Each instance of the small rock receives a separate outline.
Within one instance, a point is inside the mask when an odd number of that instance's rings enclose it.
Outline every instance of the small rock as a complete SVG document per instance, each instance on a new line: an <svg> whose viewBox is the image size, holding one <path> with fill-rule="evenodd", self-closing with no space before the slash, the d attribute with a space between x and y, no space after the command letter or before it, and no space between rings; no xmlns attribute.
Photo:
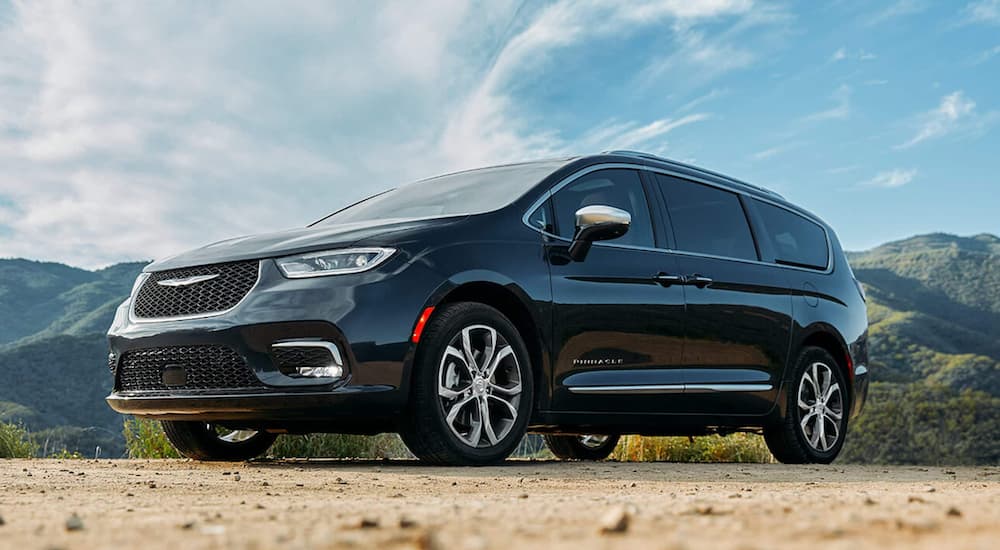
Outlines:
<svg viewBox="0 0 1000 550"><path fill-rule="evenodd" d="M963 515L961 511L956 507L952 506L954 507L951 507L947 510L946 515L950 517L960 517Z"/></svg>
<svg viewBox="0 0 1000 550"><path fill-rule="evenodd" d="M529 498L529 495L525 493L521 493L518 498L521 499L525 499Z"/></svg>
<svg viewBox="0 0 1000 550"><path fill-rule="evenodd" d="M932 486L929 486L924 489L924 492L931 493L936 492L936 488Z"/></svg>
<svg viewBox="0 0 1000 550"><path fill-rule="evenodd" d="M5 521L3 517L4 516L0 516L0 526L1 526L5 525Z"/></svg>
<svg viewBox="0 0 1000 550"><path fill-rule="evenodd" d="M870 497L866 497L864 501L864 504L870 506L875 505L878 503Z"/></svg>
<svg viewBox="0 0 1000 550"><path fill-rule="evenodd" d="M239 473L236 473L233 477L234 481L240 481L241 479L241 477Z"/></svg>
<svg viewBox="0 0 1000 550"><path fill-rule="evenodd" d="M151 481L148 481L147 485L150 489L154 489L157 488L157 483L156 485L155 481L149 480Z"/></svg>
<svg viewBox="0 0 1000 550"><path fill-rule="evenodd" d="M403 529L409 529L417 526L418 525L416 521L410 518L404 517L399 518L399 527Z"/></svg>
<svg viewBox="0 0 1000 550"><path fill-rule="evenodd" d="M261 484L261 485L267 487L265 486L269 486L269 483L267 481L263 481Z"/></svg>
<svg viewBox="0 0 1000 550"><path fill-rule="evenodd" d="M361 519L359 526L360 528L365 529L376 528L379 526L379 522L377 518L366 517Z"/></svg>
<svg viewBox="0 0 1000 550"><path fill-rule="evenodd" d="M74 512L65 522L65 529L68 531L79 531L84 529L84 524L81 518Z"/></svg>
<svg viewBox="0 0 1000 550"><path fill-rule="evenodd" d="M179 526L181 527L180 528L184 530L191 530L195 526L195 522L193 521L188 521Z"/></svg>
<svg viewBox="0 0 1000 550"><path fill-rule="evenodd" d="M415 542L417 548L421 550L440 550L443 548L441 543L435 533L430 531L428 531L420 534L417 538Z"/></svg>
<svg viewBox="0 0 1000 550"><path fill-rule="evenodd" d="M912 495L908 497L908 502L911 503L925 503L926 501L922 497L914 495Z"/></svg>
<svg viewBox="0 0 1000 550"><path fill-rule="evenodd" d="M622 533L627 531L631 520L631 516L628 511L624 506L618 506L607 511L600 521L600 533Z"/></svg>

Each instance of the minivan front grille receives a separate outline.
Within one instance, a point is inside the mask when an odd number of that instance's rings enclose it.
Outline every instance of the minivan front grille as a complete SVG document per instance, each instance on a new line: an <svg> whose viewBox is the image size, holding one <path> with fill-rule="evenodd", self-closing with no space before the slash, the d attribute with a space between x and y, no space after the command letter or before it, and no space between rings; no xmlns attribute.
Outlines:
<svg viewBox="0 0 1000 550"><path fill-rule="evenodd" d="M118 390L124 392L202 392L206 390L237 390L258 389L264 386L239 354L226 346L196 345L141 349L127 352L122 355L118 368Z"/></svg>
<svg viewBox="0 0 1000 550"><path fill-rule="evenodd" d="M249 292L257 282L259 275L259 262L255 260L202 266L151 273L136 294L133 303L133 316L139 319L166 318L205 315L223 312L236 306Z"/></svg>

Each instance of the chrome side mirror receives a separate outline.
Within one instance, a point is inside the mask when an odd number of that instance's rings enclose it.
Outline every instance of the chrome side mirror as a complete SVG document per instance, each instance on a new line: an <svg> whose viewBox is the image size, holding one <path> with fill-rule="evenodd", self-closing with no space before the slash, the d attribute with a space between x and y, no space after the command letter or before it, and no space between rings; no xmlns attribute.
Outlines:
<svg viewBox="0 0 1000 550"><path fill-rule="evenodd" d="M631 216L627 211L604 205L584 206L575 212L576 228L574 237L568 251L571 258L575 261L583 261L588 253L591 245L595 241L607 240L620 237L627 233L631 222Z"/></svg>

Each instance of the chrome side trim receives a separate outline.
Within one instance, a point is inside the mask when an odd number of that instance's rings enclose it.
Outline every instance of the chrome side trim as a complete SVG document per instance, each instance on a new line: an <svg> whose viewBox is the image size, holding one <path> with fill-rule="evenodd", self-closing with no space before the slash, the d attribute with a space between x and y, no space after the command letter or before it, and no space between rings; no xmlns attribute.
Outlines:
<svg viewBox="0 0 1000 550"><path fill-rule="evenodd" d="M769 384L690 384L685 386L685 393L703 393L726 392L758 392L771 391L774 387Z"/></svg>
<svg viewBox="0 0 1000 550"><path fill-rule="evenodd" d="M243 304L256 289L261 281L263 266L263 261L259 260L257 278L253 285L239 302L230 308L222 311L201 314L169 317L145 318L139 318L134 315L135 296L145 284L150 275L149 273L143 273L144 277L141 283L136 285L134 290L129 299L130 303L129 308L129 322L140 324L192 320L216 317L227 314L235 310Z"/></svg>
<svg viewBox="0 0 1000 550"><path fill-rule="evenodd" d="M531 225L529 221L531 214L554 194L580 177L599 170L618 168L639 170L667 175L681 179L714 187L726 191L764 202L783 209L817 224L823 231L826 238L828 253L828 263L825 270L814 269L756 260L726 257L672 249L617 244L606 242L594 242L592 246L652 251L740 262L822 274L831 274L834 268L834 257L831 237L823 222L814 216L796 211L783 204L765 197L748 194L745 189L739 189L734 186L667 169L639 164L617 162L593 165L582 169L561 180L540 196L526 211L522 217L522 223L531 229L549 238L565 242L572 242L572 240L549 233Z"/></svg>
<svg viewBox="0 0 1000 550"><path fill-rule="evenodd" d="M572 386L568 388L571 393L578 394L597 394L612 395L619 394L623 395L644 394L654 394L683 393L685 388L684 384L674 384L670 385L634 385L628 386L624 385L618 386Z"/></svg>
<svg viewBox="0 0 1000 550"><path fill-rule="evenodd" d="M337 366L343 366L342 356L338 346L334 343L326 341L308 340L289 340L272 344L271 348L295 348L299 347L316 348L321 348L327 350L331 355Z"/></svg>
<svg viewBox="0 0 1000 550"><path fill-rule="evenodd" d="M670 384L666 385L626 385L604 386L572 386L568 388L571 393L580 394L625 395L693 393L738 392L758 392L771 391L774 387L769 384Z"/></svg>

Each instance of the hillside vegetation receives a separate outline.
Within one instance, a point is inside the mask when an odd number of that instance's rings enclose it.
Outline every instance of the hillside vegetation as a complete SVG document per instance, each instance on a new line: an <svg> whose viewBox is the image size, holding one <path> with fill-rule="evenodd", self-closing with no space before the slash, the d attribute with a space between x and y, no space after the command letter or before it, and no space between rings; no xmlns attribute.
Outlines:
<svg viewBox="0 0 1000 550"><path fill-rule="evenodd" d="M992 235L965 237L932 233L890 243L868 251L849 254L853 269L867 290L870 321L872 388L866 412L852 427L842 460L866 462L942 464L1000 463L1000 238ZM0 422L17 423L28 429L39 452L75 451L91 457L99 446L103 456L122 456L126 453L122 418L111 411L102 400L112 384L106 365L105 333L118 303L126 297L142 263L119 264L99 271L87 271L59 264L19 260L0 260ZM683 440L629 441L615 455L622 459L677 459L681 457L712 456L722 450L761 461L759 439L738 437L732 440L704 440L685 448ZM280 454L308 453L308 440L287 439ZM131 424L130 449L136 455L135 435L144 433L140 424ZM325 454L335 447L327 440L316 438ZM359 448L378 444L358 442Z"/></svg>

